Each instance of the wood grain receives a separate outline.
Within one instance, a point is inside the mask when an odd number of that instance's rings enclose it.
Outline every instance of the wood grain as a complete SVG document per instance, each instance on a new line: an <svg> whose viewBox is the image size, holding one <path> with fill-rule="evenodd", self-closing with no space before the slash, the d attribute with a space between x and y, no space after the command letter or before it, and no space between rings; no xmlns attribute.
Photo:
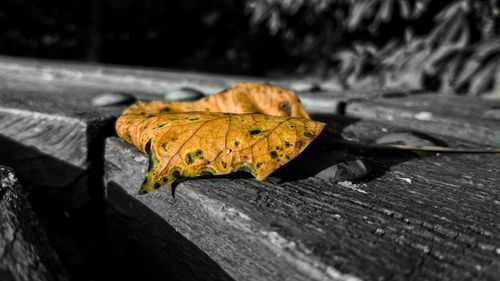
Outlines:
<svg viewBox="0 0 500 281"><path fill-rule="evenodd" d="M432 134L438 134L456 138L484 145L496 146L500 146L500 122L496 119L490 118L484 114L492 108L496 106L500 106L500 102L489 101L466 97L437 95L432 93L427 94L411 95L403 97L393 98L381 98L362 101L354 101L347 104L345 111L345 115L349 117L372 120L397 126Z"/></svg>
<svg viewBox="0 0 500 281"><path fill-rule="evenodd" d="M109 203L124 216L127 234L159 260L157 266L172 269L179 265L179 272L174 279L189 280L493 280L500 275L500 202L500 157L492 154L419 154L370 150L361 152L343 149L316 152L317 158L344 153L362 161L371 167L369 175L362 179L338 182L302 175L289 178L291 166L263 183L241 176L198 179L181 183L173 199L168 189L141 196L136 194L147 169L147 158L116 138L108 138L105 150L103 140L112 133L112 124L124 106L92 107L91 99L105 92L122 91L142 99L159 99L167 90L184 86L196 87L208 93L217 91L243 78L168 72L0 57L0 162L14 164L24 183L41 187L60 186L53 196L74 206L88 187L101 188L99 182L104 168ZM317 114L344 114L353 120L340 120L335 128L355 139L369 140L397 130L415 130L445 139L448 144L500 145L500 122L484 113L499 104L475 99L400 92L340 92L299 93L308 110ZM77 199L62 196L66 192ZM68 186L86 187L75 189Z"/></svg>
<svg viewBox="0 0 500 281"><path fill-rule="evenodd" d="M30 89L25 86L8 85L2 84L0 80L0 162L16 169L18 175L30 192L51 193L50 197L67 207L76 208L89 199L89 185L95 186L98 167L102 165L103 136L112 134L112 128L114 119L124 107L96 108L91 107L91 98L101 93L87 90L57 91L48 90L42 87ZM103 192L94 187L93 193L98 194Z"/></svg>
<svg viewBox="0 0 500 281"><path fill-rule="evenodd" d="M30 81L42 83L48 83L60 86L69 86L84 87L88 89L149 93L163 95L167 90L182 87L194 87L203 92L212 93L219 91L235 83L245 81L253 81L258 82L263 80L252 77L233 77L229 75L212 75L189 72L145 69L121 67L117 66L88 64L83 63L13 58L5 56L0 56L0 76L15 81Z"/></svg>
<svg viewBox="0 0 500 281"><path fill-rule="evenodd" d="M409 159L396 154L363 156L376 168L365 181L335 183L314 178L305 178L291 182L279 183L277 178L262 182L244 178L214 178L189 181L180 184L173 199L168 189L140 196L136 193L146 173L147 158L120 140L112 138L107 141L106 154L106 181L116 183L133 197L147 206L216 261L236 280L391 280L395 279L414 280L458 280L469 279L484 280L499 271L500 233L499 205L500 185L499 169L500 161L499 155L424 155ZM112 197L108 197L109 203L114 204Z"/></svg>
<svg viewBox="0 0 500 281"><path fill-rule="evenodd" d="M67 280L66 274L55 251L50 245L45 233L36 218L12 170L4 166L0 166L0 211L0 254L0 280L33 281L60 281Z"/></svg>

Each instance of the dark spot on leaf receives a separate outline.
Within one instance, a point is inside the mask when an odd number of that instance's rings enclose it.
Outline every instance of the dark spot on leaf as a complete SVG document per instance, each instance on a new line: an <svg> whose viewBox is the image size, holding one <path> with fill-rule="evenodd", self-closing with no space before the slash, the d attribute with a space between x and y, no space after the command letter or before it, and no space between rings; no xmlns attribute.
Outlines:
<svg viewBox="0 0 500 281"><path fill-rule="evenodd" d="M186 154L186 158L185 160L186 164L190 165L191 164L194 162L192 157L191 154L187 153L189 154Z"/></svg>
<svg viewBox="0 0 500 281"><path fill-rule="evenodd" d="M270 151L270 154L271 158L277 158L278 156L277 152L275 151Z"/></svg>
<svg viewBox="0 0 500 281"><path fill-rule="evenodd" d="M250 136L255 136L261 134L262 131L259 129L253 129L248 132Z"/></svg>
<svg viewBox="0 0 500 281"><path fill-rule="evenodd" d="M156 182L154 185L154 189L156 189L160 188L161 184L160 186L160 183Z"/></svg>
<svg viewBox="0 0 500 281"><path fill-rule="evenodd" d="M260 168L262 164L262 162L258 162L256 165L257 168Z"/></svg>
<svg viewBox="0 0 500 281"><path fill-rule="evenodd" d="M240 143L239 141L235 141L234 144L237 148L238 147Z"/></svg>
<svg viewBox="0 0 500 281"><path fill-rule="evenodd" d="M285 158L289 160L290 160L290 156L289 155L285 155Z"/></svg>
<svg viewBox="0 0 500 281"><path fill-rule="evenodd" d="M287 111L290 107L290 106L289 102L282 102L281 104L280 102L279 108L284 111Z"/></svg>
<svg viewBox="0 0 500 281"><path fill-rule="evenodd" d="M163 182L167 182L168 181L168 177L166 176L165 175L162 179Z"/></svg>
<svg viewBox="0 0 500 281"><path fill-rule="evenodd" d="M195 151L195 155L199 157L200 156L203 154L203 151L199 149Z"/></svg>
<svg viewBox="0 0 500 281"><path fill-rule="evenodd" d="M281 150L281 147L280 146L276 146L276 150Z"/></svg>
<svg viewBox="0 0 500 281"><path fill-rule="evenodd" d="M206 160L205 163L207 165L211 163L210 161Z"/></svg>
<svg viewBox="0 0 500 281"><path fill-rule="evenodd" d="M292 115L291 114L291 110L289 102L284 102L280 103L279 107L282 112L283 112L288 116Z"/></svg>
<svg viewBox="0 0 500 281"><path fill-rule="evenodd" d="M168 150L167 149L167 143L163 143L161 146L164 151Z"/></svg>
<svg viewBox="0 0 500 281"><path fill-rule="evenodd" d="M163 123L158 125L155 127L159 128L163 127L167 124L165 123Z"/></svg>
<svg viewBox="0 0 500 281"><path fill-rule="evenodd" d="M313 133L309 131L305 131L304 134L304 136L308 138L311 138L315 135Z"/></svg>
<svg viewBox="0 0 500 281"><path fill-rule="evenodd" d="M196 121L200 119L199 117L187 117L187 120L192 121Z"/></svg>
<svg viewBox="0 0 500 281"><path fill-rule="evenodd" d="M227 166L227 163L226 162L222 162L223 169L224 168L228 167Z"/></svg>
<svg viewBox="0 0 500 281"><path fill-rule="evenodd" d="M295 128L297 126L293 125L288 126L291 128Z"/></svg>
<svg viewBox="0 0 500 281"><path fill-rule="evenodd" d="M285 147L287 147L287 148L291 146L291 144L287 141L284 142Z"/></svg>
<svg viewBox="0 0 500 281"><path fill-rule="evenodd" d="M172 172L172 176L175 178L179 178L181 174L179 170L175 170Z"/></svg>
<svg viewBox="0 0 500 281"><path fill-rule="evenodd" d="M231 115L231 113L223 113L223 115L227 116Z"/></svg>
<svg viewBox="0 0 500 281"><path fill-rule="evenodd" d="M164 107L161 111L163 113L169 112L172 110L168 107Z"/></svg>

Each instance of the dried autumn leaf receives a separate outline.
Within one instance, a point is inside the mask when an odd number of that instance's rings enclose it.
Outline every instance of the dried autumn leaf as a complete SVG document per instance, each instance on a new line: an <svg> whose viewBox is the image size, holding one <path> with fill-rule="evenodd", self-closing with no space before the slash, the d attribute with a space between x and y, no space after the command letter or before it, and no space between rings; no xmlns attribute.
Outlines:
<svg viewBox="0 0 500 281"><path fill-rule="evenodd" d="M149 103L148 107L144 107L144 111L149 114L157 114L161 112L190 112L194 111L211 112L244 113L259 113L276 116L285 116L310 118L308 114L303 107L293 92L276 86L254 83L239 83L220 93L192 102L166 102L156 101Z"/></svg>
<svg viewBox="0 0 500 281"><path fill-rule="evenodd" d="M324 129L324 124L300 117L284 117L256 114L238 114L207 112L169 113L147 114L149 103L137 103L125 111L116 122L116 129L119 136L149 155L151 160L147 177L139 192L145 193L182 178L187 178L208 175L221 175L242 170L248 171L259 180L265 179L268 175L294 158L304 150L318 135Z"/></svg>

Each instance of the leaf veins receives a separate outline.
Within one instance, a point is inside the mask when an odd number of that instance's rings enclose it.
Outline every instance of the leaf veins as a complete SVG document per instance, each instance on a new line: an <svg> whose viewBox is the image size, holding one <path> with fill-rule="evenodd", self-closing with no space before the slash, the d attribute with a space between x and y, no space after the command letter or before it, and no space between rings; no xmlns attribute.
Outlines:
<svg viewBox="0 0 500 281"><path fill-rule="evenodd" d="M308 115L298 102L296 104L300 109L293 109L290 98L286 109L299 117L275 116L252 113L239 114L231 113L198 111L194 112L178 112L184 110L189 110L185 104L181 106L177 103L150 102L146 103L140 102L128 108L117 120L116 131L121 138L150 156L150 164L146 179L139 192L145 193L180 179L211 175L221 175L243 170L248 171L258 180L263 180L274 171L299 155L319 134L324 129L325 124L301 117ZM276 102L278 110L283 101ZM246 85L238 86L247 89ZM233 111L240 111L241 107L236 109ZM274 105L273 101L268 105ZM168 107L168 111L163 110Z"/></svg>

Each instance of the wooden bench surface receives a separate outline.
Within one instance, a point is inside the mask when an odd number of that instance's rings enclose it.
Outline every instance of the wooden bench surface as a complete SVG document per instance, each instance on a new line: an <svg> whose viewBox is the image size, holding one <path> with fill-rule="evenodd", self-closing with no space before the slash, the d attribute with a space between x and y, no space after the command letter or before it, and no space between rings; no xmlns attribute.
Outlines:
<svg viewBox="0 0 500 281"><path fill-rule="evenodd" d="M145 195L137 195L137 188L142 183L147 167L147 158L119 139L110 138L106 146L106 179L108 183L108 199L113 205L114 195L122 189L158 214L183 235L187 237L213 258L232 276L239 280L331 280L426 279L457 280L465 278L479 278L483 271L492 272L498 270L499 244L500 179L498 172L500 161L498 155L457 154L441 155L413 155L381 154L364 158L379 170L371 172L381 175L354 183L347 181L337 183L313 177L281 183L277 177L261 182L245 178L200 179L181 183L176 191L174 200L169 189ZM145 220L143 231L153 231ZM133 211L125 210L128 215L135 218Z"/></svg>
<svg viewBox="0 0 500 281"><path fill-rule="evenodd" d="M359 151L341 147L309 152L309 160L329 171L336 170L345 158L357 159L370 168L365 178L347 180L322 176L309 172L295 175L292 165L263 182L241 175L191 180L179 184L173 199L169 189L143 195L136 194L147 170L147 158L135 149L113 136L112 124L124 106L96 107L91 104L93 98L108 92L127 92L141 99L161 99L166 90L188 86L210 93L241 80L263 81L257 79L156 71L23 60L0 57L0 163L12 165L21 179L32 185L42 182L61 186L75 197L85 197L80 189L70 188L83 178L82 186L94 185L104 176L107 202L128 219L127 235L146 248L155 248L153 256L166 265L180 259L189 265L177 275L179 280L429 280L489 280L500 273L500 154L448 154L393 152L373 150ZM392 132L415 131L429 134L451 145L500 145L500 122L486 113L500 103L469 98L442 96L432 93L410 93L400 91L333 92L298 93L307 109L349 138L368 141ZM172 233L172 227L183 239ZM289 81L277 81L285 86Z"/></svg>

